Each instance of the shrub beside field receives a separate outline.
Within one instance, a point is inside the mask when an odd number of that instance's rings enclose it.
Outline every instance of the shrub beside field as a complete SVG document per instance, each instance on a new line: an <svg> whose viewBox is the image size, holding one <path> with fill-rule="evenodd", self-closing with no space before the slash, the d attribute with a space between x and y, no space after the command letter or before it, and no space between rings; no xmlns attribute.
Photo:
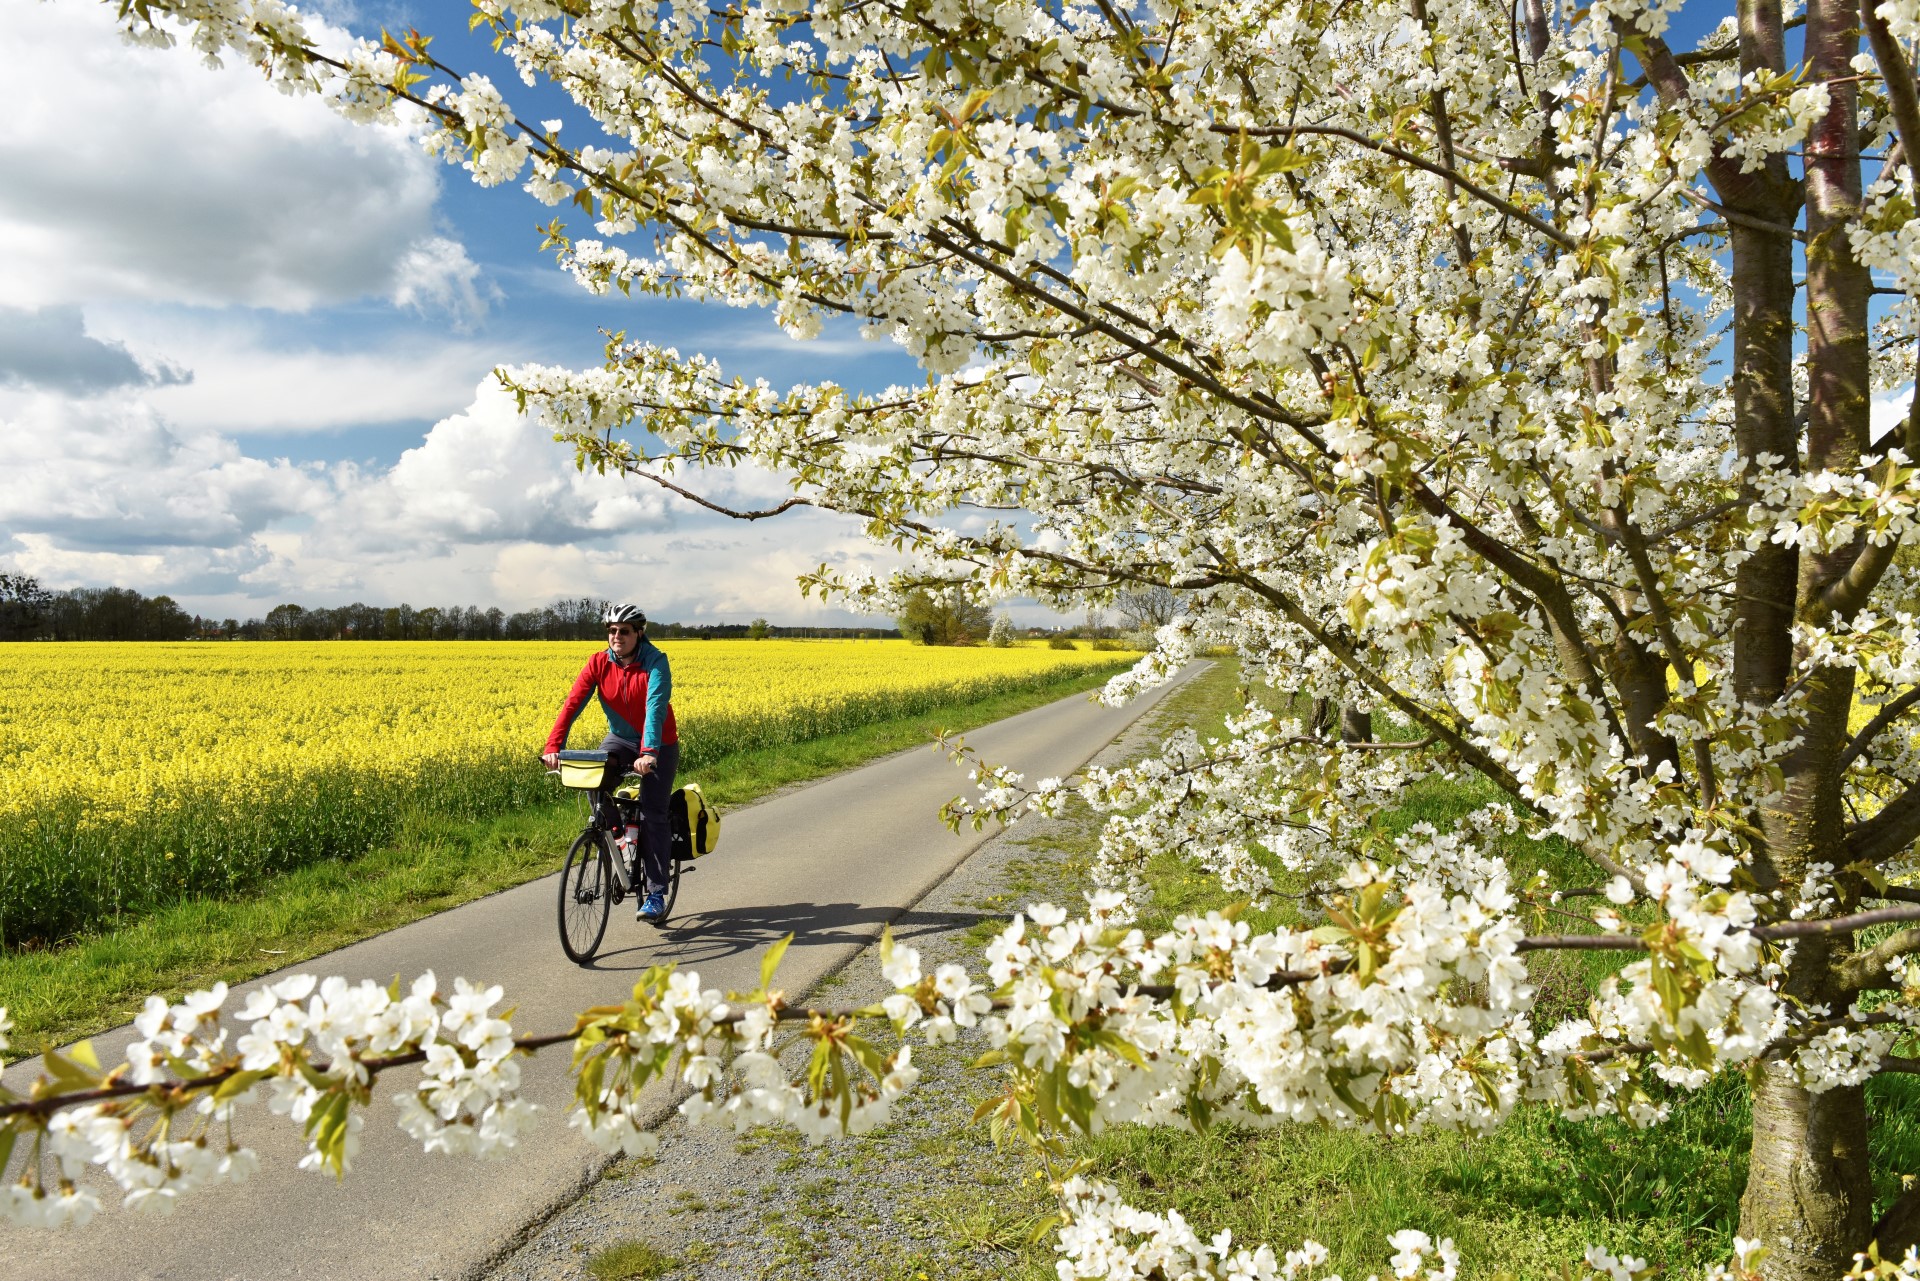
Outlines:
<svg viewBox="0 0 1920 1281"><path fill-rule="evenodd" d="M191 897L228 894L303 863L355 855L393 837L409 813L468 819L553 800L555 788L533 760L568 686L593 647L576 643L369 644L0 645L0 947L43 946ZM1132 662L1132 655L1055 652L1036 648L931 650L898 641L669 642L686 777L733 753L782 746L940 707L1058 684ZM596 746L606 726L592 706L574 727L572 746Z"/></svg>

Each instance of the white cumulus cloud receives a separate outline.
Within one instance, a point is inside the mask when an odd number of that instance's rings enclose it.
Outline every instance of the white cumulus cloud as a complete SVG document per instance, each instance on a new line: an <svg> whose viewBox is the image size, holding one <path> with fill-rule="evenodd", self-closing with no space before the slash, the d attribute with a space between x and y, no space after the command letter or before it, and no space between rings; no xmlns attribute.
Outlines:
<svg viewBox="0 0 1920 1281"><path fill-rule="evenodd" d="M0 395L0 568L33 574L50 587L118 585L175 595L193 609L218 615L256 615L280 601L498 605L515 610L583 594L635 600L662 619L744 621L755 616L846 621L839 609L800 598L795 579L823 562L844 566L868 563L877 555L853 519L805 509L772 521L741 524L699 509L641 480L578 470L571 451L516 408L513 399L490 376L479 381L466 408L443 418L391 467L303 464L251 455L233 436L201 426L180 427L135 393L78 402L47 394ZM680 478L723 504L754 507L785 486L766 473L744 469Z"/></svg>
<svg viewBox="0 0 1920 1281"><path fill-rule="evenodd" d="M83 2L10 5L0 53L0 279L0 294L14 306L39 307L117 299L209 305L242 305L298 312L331 303L375 296L470 316L488 296L466 251L434 226L439 169L401 129L354 126L311 97L283 96L250 68L233 65L211 72L188 53L125 47L114 32L110 5ZM324 39L342 39L345 33L322 27Z"/></svg>
<svg viewBox="0 0 1920 1281"><path fill-rule="evenodd" d="M430 334L400 337L379 345L344 349L280 340L261 334L248 318L192 313L185 317L157 314L143 308L113 307L88 315L89 331L124 345L132 356L154 367L171 366L192 370L192 380L149 390L144 399L171 421L235 434L316 432L373 423L430 422L459 411L469 401L472 385L494 367L493 352L483 341Z"/></svg>
<svg viewBox="0 0 1920 1281"><path fill-rule="evenodd" d="M54 547L83 551L145 551L169 548L241 546L258 529L321 509L330 497L331 483L319 469L247 456L233 440L207 431L181 431L137 398L117 396L81 402L48 395L12 397L0 422L0 506L8 533L41 535Z"/></svg>
<svg viewBox="0 0 1920 1281"><path fill-rule="evenodd" d="M553 544L602 536L633 536L668 523L663 497L621 477L576 469L571 450L559 445L536 422L518 412L513 398L491 375L477 384L470 407L437 423L419 447L407 451L387 473L352 486L344 502L338 536L354 541L370 531L415 545L427 543L532 541Z"/></svg>

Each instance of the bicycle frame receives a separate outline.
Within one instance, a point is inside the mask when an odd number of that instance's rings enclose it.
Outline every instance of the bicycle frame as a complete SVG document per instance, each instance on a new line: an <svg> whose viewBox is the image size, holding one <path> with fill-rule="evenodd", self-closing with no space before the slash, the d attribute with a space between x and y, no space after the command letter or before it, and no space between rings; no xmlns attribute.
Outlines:
<svg viewBox="0 0 1920 1281"><path fill-rule="evenodd" d="M597 788L576 787L586 821L564 863L559 889L559 911L562 946L569 959L581 965L589 963L602 940L612 904L631 894L637 896L643 887L632 882L614 843L626 827L643 822L638 800L614 796ZM664 895L665 911L649 920L662 928L677 899L681 874L687 869L683 860L671 854Z"/></svg>

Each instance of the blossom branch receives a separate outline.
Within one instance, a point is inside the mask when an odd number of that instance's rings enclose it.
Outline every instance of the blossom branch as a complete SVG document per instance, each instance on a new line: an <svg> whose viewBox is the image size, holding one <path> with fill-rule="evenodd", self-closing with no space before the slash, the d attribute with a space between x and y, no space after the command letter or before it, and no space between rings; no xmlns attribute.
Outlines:
<svg viewBox="0 0 1920 1281"><path fill-rule="evenodd" d="M811 500L801 497L788 498L772 508L752 510L738 510L724 506L671 481L655 472L629 464L622 469L628 474L650 482L707 509L734 519L752 521L773 517L798 507L810 507L818 505Z"/></svg>
<svg viewBox="0 0 1920 1281"><path fill-rule="evenodd" d="M1872 863L1881 863L1904 854L1920 836L1920 786L1906 788L1871 817L1851 827L1845 839L1845 851L1848 861L1863 860Z"/></svg>
<svg viewBox="0 0 1920 1281"><path fill-rule="evenodd" d="M1915 685L1885 705L1846 745L1837 759L1836 768L1843 772L1868 749L1876 738L1920 700L1920 685Z"/></svg>
<svg viewBox="0 0 1920 1281"><path fill-rule="evenodd" d="M1856 992L1877 986L1898 988L1901 984L1888 978L1888 967L1900 958L1920 951L1920 929L1908 928L1897 932L1878 942L1867 950L1847 958L1839 967L1839 979L1845 990Z"/></svg>

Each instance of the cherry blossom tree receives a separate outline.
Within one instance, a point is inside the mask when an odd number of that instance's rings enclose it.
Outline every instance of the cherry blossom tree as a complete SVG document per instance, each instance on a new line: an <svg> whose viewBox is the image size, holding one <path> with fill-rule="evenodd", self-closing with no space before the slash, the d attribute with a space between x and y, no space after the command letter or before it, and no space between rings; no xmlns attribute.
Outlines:
<svg viewBox="0 0 1920 1281"><path fill-rule="evenodd" d="M1920 1238L1920 1192L1872 1218L1865 1082L1920 1066L1907 1051L1920 987L1920 890L1907 887L1920 821L1920 627L1900 546L1917 536L1919 409L1876 432L1872 406L1915 374L1916 0L1743 0L1697 40L1681 41L1671 0L1602 0L1577 11L1536 0L1052 0L474 1L517 76L559 87L601 128L590 140L520 115L481 69L447 66L417 33L328 54L273 0L117 0L130 38L243 58L369 122L404 117L480 184L518 183L585 222L549 226L545 246L584 287L763 307L800 339L839 316L916 357L926 383L863 396L827 382L779 390L673 349L616 339L600 369L506 368L503 380L591 465L704 502L702 470L757 463L794 479L786 502L858 514L913 563L888 579L818 570L805 585L881 610L924 588L1087 607L1167 588L1186 605L1113 699L1169 677L1203 647L1230 647L1250 683L1375 710L1402 729L1382 741L1336 742L1254 698L1218 742L1179 737L1140 766L1032 781L978 761L982 793L955 820L1084 801L1110 812L1098 870L1109 887L1083 920L1035 911L994 945L990 977L1010 1079L1005 1118L1037 1132L1129 1122L1491 1127L1523 1102L1657 1126L1673 1093L1736 1070L1752 1078L1753 1146L1737 1267L1779 1280L1840 1276L1870 1244L1890 1258ZM1256 935L1217 917L1148 941L1124 925L1143 857L1177 846L1252 899L1285 885L1319 895L1319 925ZM1066 1183L1073 1276L1144 1275L1153 1249L1197 1275L1228 1275L1229 1260L1095 1187ZM1589 947L1630 957L1582 1020L1536 1026L1526 956ZM1455 825L1389 836L1377 820L1416 779L1466 773L1503 796ZM1563 839L1589 870L1565 881L1514 875L1492 834ZM1411 1276L1446 1253L1416 1232L1394 1242ZM945 1008L916 974L894 1022ZM755 1058L744 1096L776 1086Z"/></svg>

